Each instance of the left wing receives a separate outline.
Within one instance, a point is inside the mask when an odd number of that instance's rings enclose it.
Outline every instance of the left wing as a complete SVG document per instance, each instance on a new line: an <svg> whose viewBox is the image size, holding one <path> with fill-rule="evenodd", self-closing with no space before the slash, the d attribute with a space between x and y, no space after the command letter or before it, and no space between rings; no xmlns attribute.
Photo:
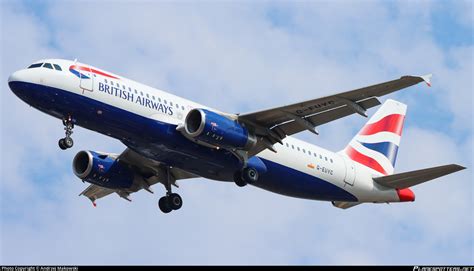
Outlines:
<svg viewBox="0 0 474 271"><path fill-rule="evenodd" d="M246 124L254 129L258 139L257 145L249 152L249 156L255 155L266 148L273 150L272 145L280 141L285 137L305 130L309 130L313 133L317 134L315 127L346 116L356 113L366 117L366 110L380 104L377 98L424 81L430 86L431 74L423 76L403 76L399 79L394 80L354 90L290 105L275 108L251 113L243 114L238 116L238 121Z"/></svg>
<svg viewBox="0 0 474 271"><path fill-rule="evenodd" d="M129 195L143 189L151 193L153 193L151 186L159 182L164 183L168 176L160 162L147 158L128 148L116 158L118 162L131 167L136 174L136 176L131 187L127 189L111 189L92 184L79 194L79 196L84 196L90 199L95 206L95 200L99 199L113 193L115 193L126 200L131 201ZM177 186L176 180L194 178L200 177L193 174L177 168L171 168L170 171L172 185Z"/></svg>
<svg viewBox="0 0 474 271"><path fill-rule="evenodd" d="M88 186L84 191L79 194L79 196L84 196L88 198L92 201L93 205L96 206L95 200L106 196L110 194L115 192L115 190L110 189L92 184L93 185Z"/></svg>

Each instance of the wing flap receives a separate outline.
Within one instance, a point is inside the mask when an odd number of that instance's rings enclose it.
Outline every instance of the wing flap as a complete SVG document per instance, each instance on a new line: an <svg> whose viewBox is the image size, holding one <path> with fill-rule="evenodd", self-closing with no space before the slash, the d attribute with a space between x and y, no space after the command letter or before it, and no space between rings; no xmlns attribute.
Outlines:
<svg viewBox="0 0 474 271"><path fill-rule="evenodd" d="M407 188L435 179L439 177L459 171L465 169L465 167L459 165L453 164L449 164L451 165L446 165L424 169L396 174L385 176L373 178L374 181L381 185L392 188L401 189Z"/></svg>
<svg viewBox="0 0 474 271"><path fill-rule="evenodd" d="M336 108L330 109L310 116L305 118L311 122L314 126L318 126L346 116L350 115L354 113L353 109L347 105L343 105ZM282 129L287 136L292 135L297 133L305 129L305 127L302 127L298 122L294 121L290 121L281 125L276 126ZM368 109L380 105L380 102L377 98L373 97L356 103L363 108Z"/></svg>
<svg viewBox="0 0 474 271"><path fill-rule="evenodd" d="M335 207L342 209L347 209L358 205L362 203L360 202L352 202L336 201L332 201L332 205Z"/></svg>
<svg viewBox="0 0 474 271"><path fill-rule="evenodd" d="M89 186L84 190L84 191L79 194L79 196L84 196L90 199L94 204L95 206L95 200L99 199L108 195L116 191L114 190L102 187L93 184Z"/></svg>

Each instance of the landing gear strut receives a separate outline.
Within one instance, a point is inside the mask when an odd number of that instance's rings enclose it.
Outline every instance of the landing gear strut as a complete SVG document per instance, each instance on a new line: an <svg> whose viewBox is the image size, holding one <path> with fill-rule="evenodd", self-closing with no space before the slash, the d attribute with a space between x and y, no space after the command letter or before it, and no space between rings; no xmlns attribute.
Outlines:
<svg viewBox="0 0 474 271"><path fill-rule="evenodd" d="M255 168L251 167L246 167L241 170L242 171L237 171L234 175L234 182L235 182L237 186L242 187L248 184L252 184L258 181L259 176L258 172Z"/></svg>
<svg viewBox="0 0 474 271"><path fill-rule="evenodd" d="M161 197L158 203L158 205L160 209L163 213L168 213L172 211L173 210L177 210L181 208L183 203L182 198L176 193L172 193L171 186L171 185L174 181L174 177L171 172L170 167L166 167L165 169L166 175L166 180L164 185L165 185L167 192L165 196Z"/></svg>
<svg viewBox="0 0 474 271"><path fill-rule="evenodd" d="M59 147L63 150L73 147L74 142L71 136L73 132L74 124L71 116L69 116L65 118L64 117L63 122L65 133L65 137L60 139L58 143Z"/></svg>

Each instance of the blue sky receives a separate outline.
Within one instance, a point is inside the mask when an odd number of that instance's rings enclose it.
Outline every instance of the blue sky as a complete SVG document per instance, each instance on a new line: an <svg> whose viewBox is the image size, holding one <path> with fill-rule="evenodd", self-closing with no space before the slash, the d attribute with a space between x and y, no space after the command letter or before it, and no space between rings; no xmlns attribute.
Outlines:
<svg viewBox="0 0 474 271"><path fill-rule="evenodd" d="M473 4L469 1L342 1L189 2L109 1L1 1L1 103L0 264L394 264L473 264L473 105ZM296 102L392 79L409 74L417 75L433 73L433 87L429 88L421 84L389 96L408 104L408 113L396 167L397 172L451 163L466 165L467 170L415 187L416 202L406 204L365 204L345 211L334 208L330 203L289 198L252 187L239 188L232 184L201 179L182 181L178 190L184 200L183 209L166 216L158 211L157 201L164 188L155 186L156 195L141 192L134 194L132 204L114 196L98 201L98 208L93 208L88 200L77 196L86 186L72 174L71 161L77 150L88 149L119 153L125 148L120 142L81 128L74 130L75 147L65 152L58 150L57 139L63 135L61 122L43 114L20 101L7 87L8 75L41 58L62 58L78 60L225 111L244 112ZM302 132L298 137L335 151L342 149L365 121L357 115L318 127L320 136Z"/></svg>

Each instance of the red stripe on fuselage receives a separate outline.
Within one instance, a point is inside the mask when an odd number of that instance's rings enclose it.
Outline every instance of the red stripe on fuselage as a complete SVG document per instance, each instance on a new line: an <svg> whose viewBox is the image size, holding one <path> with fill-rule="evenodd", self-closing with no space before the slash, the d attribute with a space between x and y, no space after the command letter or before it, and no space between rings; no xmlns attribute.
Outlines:
<svg viewBox="0 0 474 271"><path fill-rule="evenodd" d="M377 161L372 158L362 154L350 146L348 146L345 151L348 156L354 161L364 165L377 171L383 174L383 175L387 175L387 173L384 169Z"/></svg>
<svg viewBox="0 0 474 271"><path fill-rule="evenodd" d="M83 66L72 65L71 67L70 65L70 69L77 69L82 71L86 71L90 72L104 76L115 79L120 79L118 78L113 76L98 70L91 68Z"/></svg>
<svg viewBox="0 0 474 271"><path fill-rule="evenodd" d="M405 116L403 115L397 114L393 114L391 115L385 116L385 117L374 123L368 124L363 128L359 134L360 135L370 135L375 134L379 132L391 132L401 136L404 120Z"/></svg>

